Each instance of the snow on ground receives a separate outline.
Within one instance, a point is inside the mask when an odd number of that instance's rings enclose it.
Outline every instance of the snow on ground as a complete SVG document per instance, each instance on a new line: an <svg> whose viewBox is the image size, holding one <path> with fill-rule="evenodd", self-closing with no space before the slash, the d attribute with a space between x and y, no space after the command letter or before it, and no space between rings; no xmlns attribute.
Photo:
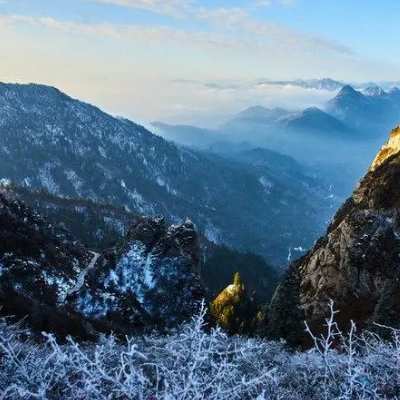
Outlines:
<svg viewBox="0 0 400 400"><path fill-rule="evenodd" d="M137 192L136 187L133 191L128 189L127 194L129 198L132 202L134 206L133 208L139 212L145 214L150 214L154 213L154 207L150 204L145 201L141 194Z"/></svg>
<svg viewBox="0 0 400 400"><path fill-rule="evenodd" d="M65 174L69 182L71 183L75 190L78 195L80 194L80 191L84 184L83 180L78 176L74 170L67 170L66 169Z"/></svg>
<svg viewBox="0 0 400 400"><path fill-rule="evenodd" d="M54 179L51 173L51 170L53 166L49 163L45 163L43 167L39 169L39 172L38 177L40 181L42 186L46 188L49 192L53 194L57 194L61 191L59 186Z"/></svg>
<svg viewBox="0 0 400 400"><path fill-rule="evenodd" d="M0 178L0 187L10 187L12 183L10 179L6 178L2 178L1 180Z"/></svg>
<svg viewBox="0 0 400 400"><path fill-rule="evenodd" d="M222 234L221 230L215 227L210 223L206 226L204 233L204 234L208 240L216 244L220 244L222 240L221 241Z"/></svg>
<svg viewBox="0 0 400 400"><path fill-rule="evenodd" d="M301 246L297 246L299 247L290 247L288 250L288 254L287 261L291 261L294 259L298 258L303 253L308 251ZM293 252L300 253L300 254L293 255Z"/></svg>
<svg viewBox="0 0 400 400"><path fill-rule="evenodd" d="M259 179L259 183L262 185L265 190L266 195L267 194L270 194L270 189L272 189L274 185L273 184L267 177L261 176Z"/></svg>
<svg viewBox="0 0 400 400"><path fill-rule="evenodd" d="M88 266L79 274L76 285L68 291L68 295L72 295L74 293L79 291L82 287L84 283L85 277L90 270L93 269L96 264L97 260L101 257L99 253L91 252L93 256L93 257Z"/></svg>
<svg viewBox="0 0 400 400"><path fill-rule="evenodd" d="M55 274L49 275L46 270L42 270L41 275L46 284L46 286L53 287L51 286L56 287L58 298L58 302L63 302L67 296L68 292L73 285L74 284L73 280L69 279L70 280L66 280L65 277L59 276L53 275Z"/></svg>
<svg viewBox="0 0 400 400"><path fill-rule="evenodd" d="M98 148L100 154L103 158L107 158L106 150L102 147L100 145Z"/></svg>
<svg viewBox="0 0 400 400"><path fill-rule="evenodd" d="M153 262L153 257L151 253L146 254L146 248L144 244L138 241L131 243L128 251L126 253L118 262L115 269L111 271L109 275L105 280L105 287L112 287L114 291L121 293L134 292L138 301L145 307L145 297L147 292L155 287L154 279Z"/></svg>

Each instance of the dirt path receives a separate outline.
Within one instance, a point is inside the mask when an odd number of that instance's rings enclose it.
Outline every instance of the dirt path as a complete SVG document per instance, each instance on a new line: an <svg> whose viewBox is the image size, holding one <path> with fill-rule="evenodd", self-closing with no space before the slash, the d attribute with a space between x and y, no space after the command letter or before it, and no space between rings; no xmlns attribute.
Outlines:
<svg viewBox="0 0 400 400"><path fill-rule="evenodd" d="M75 286L68 291L68 296L73 294L79 291L82 287L83 286L86 274L94 267L96 263L100 256L100 254L92 251L89 252L93 254L93 257L89 264L87 268L86 268L79 274L77 282Z"/></svg>

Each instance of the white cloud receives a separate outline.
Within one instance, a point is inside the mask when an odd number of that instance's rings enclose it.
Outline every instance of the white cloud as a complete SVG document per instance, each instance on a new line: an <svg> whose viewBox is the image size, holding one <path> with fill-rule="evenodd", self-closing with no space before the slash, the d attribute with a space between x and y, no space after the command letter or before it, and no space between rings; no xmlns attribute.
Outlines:
<svg viewBox="0 0 400 400"><path fill-rule="evenodd" d="M269 0L257 0L259 1L255 1L251 6L253 8L270 7L272 4L273 3Z"/></svg>
<svg viewBox="0 0 400 400"><path fill-rule="evenodd" d="M249 19L243 23L240 27L245 33L251 34L257 37L262 37L268 40L273 40L276 46L290 48L299 52L322 53L339 53L348 55L354 52L347 46L330 39L301 32L296 31L284 26L270 23L266 23L251 19Z"/></svg>
<svg viewBox="0 0 400 400"><path fill-rule="evenodd" d="M11 15L9 16L0 16L0 23L11 25L21 23L57 31L68 34L74 34L78 35L83 34L98 37L105 37L135 43L133 42L143 41L158 44L168 43L178 45L188 46L193 49L194 46L229 50L246 49L247 44L226 35L199 31L197 32L188 32L182 29L175 28L164 26L158 26L154 27L138 25L116 25L107 23L97 24L80 23L67 21L62 21L49 17L36 17L21 15Z"/></svg>
<svg viewBox="0 0 400 400"><path fill-rule="evenodd" d="M237 26L250 18L250 16L248 12L242 8L238 7L226 8L220 8L211 9L203 8L197 10L196 15L197 19L206 20L207 22L211 22L218 25L222 25L227 28Z"/></svg>
<svg viewBox="0 0 400 400"><path fill-rule="evenodd" d="M182 18L188 11L193 2L192 0L83 0L86 1L93 2L116 5L117 6L133 8L147 10L155 13L167 15L172 16L176 18Z"/></svg>
<svg viewBox="0 0 400 400"><path fill-rule="evenodd" d="M211 23L226 31L222 33L231 33L234 29L249 37L245 38L234 38L242 43L237 46L241 48L244 42L249 46L249 41L253 43L249 48L270 48L275 45L276 50L290 51L296 53L322 53L327 52L331 53L352 54L351 50L346 46L330 39L294 30L282 25L259 21L251 15L254 8L270 6L274 3L270 0L257 0L246 7L224 7L212 8L198 7L202 3L197 0L82 0L92 2L112 4L118 6L144 9L152 12L169 15L178 18L187 17L189 20L193 18L201 20L206 23ZM206 32L202 34L202 42L207 37L210 42L218 41L221 45L221 35L213 35ZM279 3L286 7L295 5L295 0L275 0L275 4ZM194 38L197 42L199 37L194 34ZM188 37L193 37L192 33L187 33ZM149 29L144 26L144 30ZM222 40L226 44L227 40Z"/></svg>
<svg viewBox="0 0 400 400"><path fill-rule="evenodd" d="M295 5L296 3L296 1L294 0L279 0L279 3L285 7L291 7Z"/></svg>
<svg viewBox="0 0 400 400"><path fill-rule="evenodd" d="M231 8L200 9L197 14L197 18L211 22L220 27L230 30L234 29L248 36L254 43L258 43L259 47L273 47L295 53L329 53L352 54L352 50L348 47L331 39L294 30L288 27L281 25L259 21L251 16L249 12L242 8L235 7Z"/></svg>
<svg viewBox="0 0 400 400"><path fill-rule="evenodd" d="M192 49L196 47L223 50L252 52L256 51L260 54L270 51L276 52L308 53L331 52L350 54L351 50L346 47L326 39L316 37L292 31L287 28L276 25L258 22L250 18L247 13L239 9L222 9L203 10L199 18L206 18L217 23L222 23L227 29L238 29L247 35L239 37L226 34L201 31L189 32L185 30L166 26L117 25L107 23L99 24L80 23L60 20L49 17L35 17L20 15L0 16L0 21L9 24L23 23L33 26L54 30L68 34L82 34L99 37L105 37L132 42L144 41L156 44L167 43L175 45L187 46Z"/></svg>

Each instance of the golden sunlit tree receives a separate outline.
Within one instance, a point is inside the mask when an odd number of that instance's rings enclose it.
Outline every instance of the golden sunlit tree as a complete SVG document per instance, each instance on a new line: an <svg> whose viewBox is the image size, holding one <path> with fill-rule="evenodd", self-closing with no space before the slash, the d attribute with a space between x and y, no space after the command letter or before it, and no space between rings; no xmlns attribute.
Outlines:
<svg viewBox="0 0 400 400"><path fill-rule="evenodd" d="M245 286L242 281L240 273L236 272L234 276L233 283L225 289L211 302L210 307L211 312L215 318L220 327L230 334L235 334L239 333L248 334L253 333L258 323L262 318L260 305L257 301L254 295L251 299L247 294Z"/></svg>

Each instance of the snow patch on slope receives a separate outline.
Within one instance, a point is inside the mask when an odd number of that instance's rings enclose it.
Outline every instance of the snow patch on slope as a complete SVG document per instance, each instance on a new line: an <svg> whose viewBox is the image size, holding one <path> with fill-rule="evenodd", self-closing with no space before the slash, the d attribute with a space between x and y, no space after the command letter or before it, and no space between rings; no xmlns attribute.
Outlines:
<svg viewBox="0 0 400 400"><path fill-rule="evenodd" d="M154 280L153 261L152 253L146 254L146 248L144 244L138 241L131 243L128 251L118 262L115 269L110 271L109 275L105 280L105 286L112 288L120 293L132 292L136 294L137 300L144 306L146 293L154 288L155 284Z"/></svg>
<svg viewBox="0 0 400 400"><path fill-rule="evenodd" d="M59 186L54 179L51 173L52 165L49 163L45 163L43 167L39 169L39 172L38 177L40 181L42 186L46 188L49 192L53 194L57 194L61 191Z"/></svg>
<svg viewBox="0 0 400 400"><path fill-rule="evenodd" d="M222 234L221 230L217 228L210 223L206 226L204 233L204 234L208 240L216 244L222 243L221 242L221 238Z"/></svg>
<svg viewBox="0 0 400 400"><path fill-rule="evenodd" d="M268 179L264 176L262 176L259 178L259 182L263 187L266 193L266 194L270 194L270 190L273 188L274 184Z"/></svg>

